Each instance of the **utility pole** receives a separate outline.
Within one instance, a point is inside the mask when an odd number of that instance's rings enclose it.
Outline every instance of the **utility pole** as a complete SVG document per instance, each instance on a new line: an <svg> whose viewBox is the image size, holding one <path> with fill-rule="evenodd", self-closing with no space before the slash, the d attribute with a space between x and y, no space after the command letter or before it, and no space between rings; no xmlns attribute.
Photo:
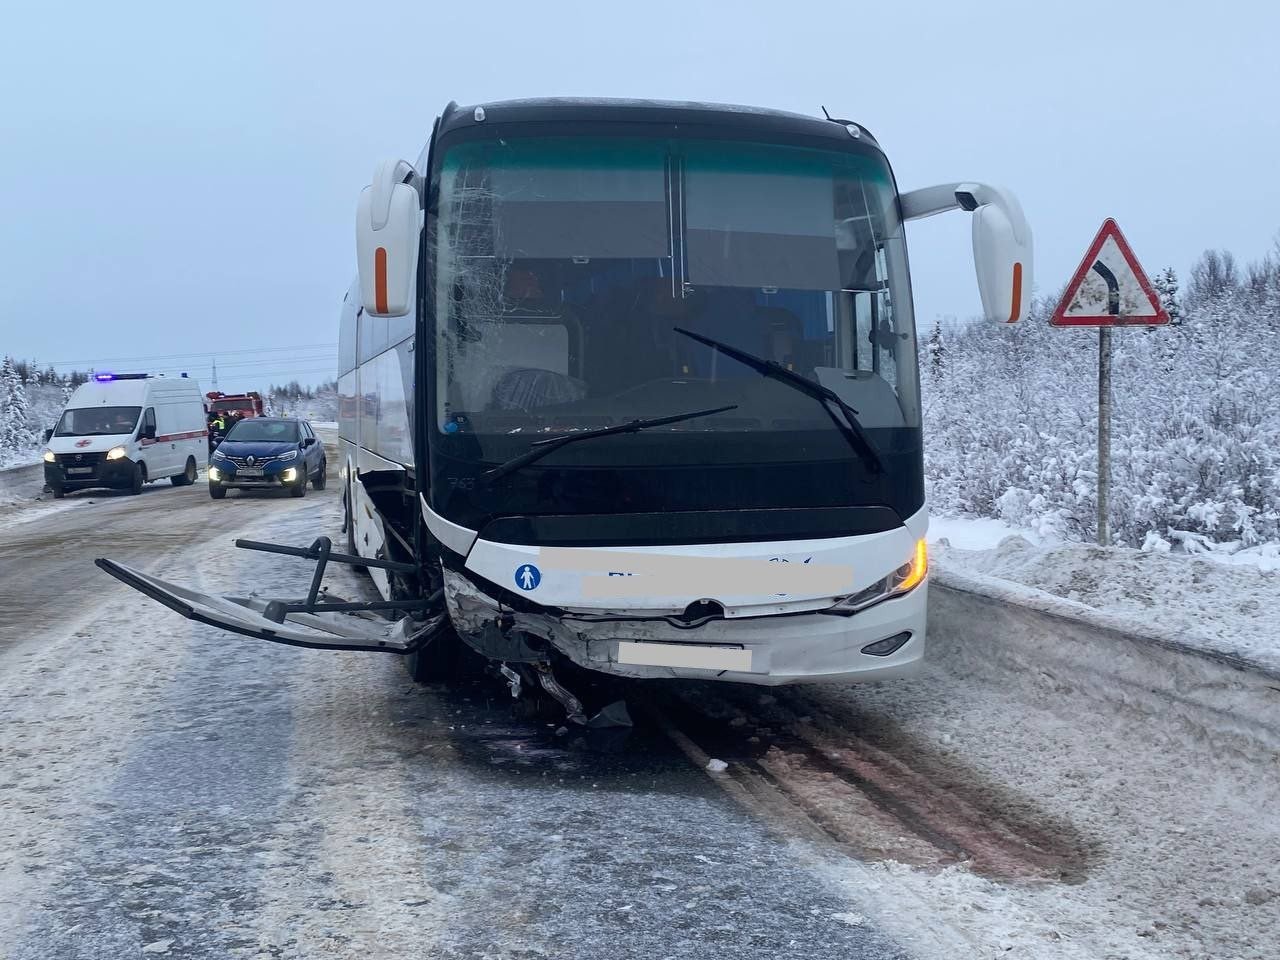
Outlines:
<svg viewBox="0 0 1280 960"><path fill-rule="evenodd" d="M1111 326L1098 326L1098 465L1097 492L1097 543L1102 546L1110 546L1109 511L1111 407Z"/></svg>
<svg viewBox="0 0 1280 960"><path fill-rule="evenodd" d="M218 387L217 375L216 358L214 358L212 362L212 373L211 378L212 384L212 388L215 392Z"/></svg>

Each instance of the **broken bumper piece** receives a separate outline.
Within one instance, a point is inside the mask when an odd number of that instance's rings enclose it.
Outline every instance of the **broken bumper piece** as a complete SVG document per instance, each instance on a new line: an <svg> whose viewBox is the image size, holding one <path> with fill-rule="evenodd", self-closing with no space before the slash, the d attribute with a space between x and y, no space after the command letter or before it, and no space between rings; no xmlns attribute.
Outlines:
<svg viewBox="0 0 1280 960"><path fill-rule="evenodd" d="M266 616L272 598L211 595L179 586L108 559L100 558L94 562L102 570L186 618L247 636L287 645L317 649L360 651L381 651L403 655L414 651L431 638L444 621L444 613L422 621L405 617L393 623L371 611L339 612L287 612L281 622Z"/></svg>

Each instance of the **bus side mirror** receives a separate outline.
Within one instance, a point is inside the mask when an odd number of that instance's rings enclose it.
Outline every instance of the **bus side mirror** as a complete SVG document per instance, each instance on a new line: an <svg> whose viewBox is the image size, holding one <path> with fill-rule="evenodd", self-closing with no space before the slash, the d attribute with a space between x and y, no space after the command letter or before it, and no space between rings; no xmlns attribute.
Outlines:
<svg viewBox="0 0 1280 960"><path fill-rule="evenodd" d="M1017 199L1006 191L986 186L982 197L957 189L957 198L962 208L973 211L972 242L976 274L985 317L993 322L1014 323L1024 318L1029 311L1032 288L1032 240L1029 228Z"/></svg>
<svg viewBox="0 0 1280 960"><path fill-rule="evenodd" d="M421 228L419 191L407 180L417 180L413 166L401 160L384 162L376 169L372 184L362 191L357 207L356 230L357 259L363 307L367 314L379 317L397 317L407 315L412 308L416 289L418 251Z"/></svg>
<svg viewBox="0 0 1280 960"><path fill-rule="evenodd" d="M1031 232L1017 198L1006 190L975 182L943 184L912 191L899 196L903 220L920 219L950 210L962 209L973 214L972 242L977 279L985 317L995 322L1014 323L1024 318L1029 310L1032 287L1033 244Z"/></svg>

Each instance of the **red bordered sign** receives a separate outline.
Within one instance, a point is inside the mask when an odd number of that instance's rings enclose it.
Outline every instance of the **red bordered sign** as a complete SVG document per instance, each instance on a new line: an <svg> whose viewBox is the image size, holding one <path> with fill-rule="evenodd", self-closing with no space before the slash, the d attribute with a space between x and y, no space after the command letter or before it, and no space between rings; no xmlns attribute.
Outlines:
<svg viewBox="0 0 1280 960"><path fill-rule="evenodd" d="M1050 321L1052 326L1144 326L1169 324L1170 319L1127 241L1114 220L1109 218L1102 225L1067 288Z"/></svg>

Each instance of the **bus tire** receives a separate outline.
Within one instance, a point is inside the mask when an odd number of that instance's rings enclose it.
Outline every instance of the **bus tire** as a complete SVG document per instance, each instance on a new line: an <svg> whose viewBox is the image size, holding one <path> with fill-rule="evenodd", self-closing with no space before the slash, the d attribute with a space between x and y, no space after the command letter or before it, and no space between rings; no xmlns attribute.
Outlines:
<svg viewBox="0 0 1280 960"><path fill-rule="evenodd" d="M347 553L352 556L359 556L355 536L355 520L351 502L351 493L349 484L344 493L344 515L347 544ZM352 568L359 572L367 572L367 566L353 564Z"/></svg>
<svg viewBox="0 0 1280 960"><path fill-rule="evenodd" d="M465 645L451 628L445 628L424 646L405 657L406 667L411 678L416 683L450 683L464 679L470 674L474 655Z"/></svg>

